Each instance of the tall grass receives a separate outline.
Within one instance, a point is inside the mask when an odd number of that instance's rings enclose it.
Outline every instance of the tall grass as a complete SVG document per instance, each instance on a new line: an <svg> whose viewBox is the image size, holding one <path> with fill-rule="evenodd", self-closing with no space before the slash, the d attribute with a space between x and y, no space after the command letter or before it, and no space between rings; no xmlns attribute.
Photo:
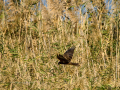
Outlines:
<svg viewBox="0 0 120 90"><path fill-rule="evenodd" d="M94 1L91 3L86 0L88 2L81 2L78 0L64 0L60 2L59 0L46 0L47 8L41 1L35 0L21 0L21 2L15 1L10 0L5 2L1 0L0 3L0 64L0 89L2 90L6 89L13 90L19 89L23 90L27 89L28 90L55 90L59 89L72 90L120 90L120 43L119 39L120 29L119 27L120 23L119 14L120 8L116 5L114 0L112 2L112 9L115 5L113 12L111 13L108 12L112 12L106 8L108 6L102 1ZM78 67L66 65L58 65L59 60L55 57L59 53L63 54L65 51L73 45L76 46L72 61L80 64L80 66ZM97 7L96 11L93 10L93 7ZM85 8L89 12L84 12ZM84 5L84 8L79 5ZM117 3L120 3L118 0Z"/></svg>

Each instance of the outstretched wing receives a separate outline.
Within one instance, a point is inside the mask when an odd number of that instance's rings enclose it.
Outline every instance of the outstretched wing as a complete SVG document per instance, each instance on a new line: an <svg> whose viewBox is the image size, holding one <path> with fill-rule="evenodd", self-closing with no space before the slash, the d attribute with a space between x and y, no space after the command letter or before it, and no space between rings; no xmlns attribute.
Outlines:
<svg viewBox="0 0 120 90"><path fill-rule="evenodd" d="M68 60L66 60L63 56L63 55L58 54L57 57L60 61L60 63L65 64L69 63Z"/></svg>
<svg viewBox="0 0 120 90"><path fill-rule="evenodd" d="M67 61L68 59L68 62L70 62L72 58L74 52L75 46L73 46L65 52L63 56Z"/></svg>

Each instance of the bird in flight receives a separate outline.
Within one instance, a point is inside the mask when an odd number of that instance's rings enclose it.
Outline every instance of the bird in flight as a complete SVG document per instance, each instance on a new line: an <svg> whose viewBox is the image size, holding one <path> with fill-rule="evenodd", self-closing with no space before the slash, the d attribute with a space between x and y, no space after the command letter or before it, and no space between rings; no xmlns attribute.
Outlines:
<svg viewBox="0 0 120 90"><path fill-rule="evenodd" d="M77 63L72 63L71 60L74 52L75 46L72 46L71 48L66 51L63 55L58 54L57 57L60 61L58 64L62 64L71 65L79 66L79 64Z"/></svg>

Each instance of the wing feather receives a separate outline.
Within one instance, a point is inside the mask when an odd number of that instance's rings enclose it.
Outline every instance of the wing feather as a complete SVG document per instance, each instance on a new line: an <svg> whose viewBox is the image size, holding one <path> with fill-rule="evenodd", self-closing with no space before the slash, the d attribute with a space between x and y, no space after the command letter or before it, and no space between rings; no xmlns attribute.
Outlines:
<svg viewBox="0 0 120 90"><path fill-rule="evenodd" d="M67 60L69 61L67 62L70 62L72 58L74 52L75 46L72 46L71 48L66 51L63 55L63 57Z"/></svg>

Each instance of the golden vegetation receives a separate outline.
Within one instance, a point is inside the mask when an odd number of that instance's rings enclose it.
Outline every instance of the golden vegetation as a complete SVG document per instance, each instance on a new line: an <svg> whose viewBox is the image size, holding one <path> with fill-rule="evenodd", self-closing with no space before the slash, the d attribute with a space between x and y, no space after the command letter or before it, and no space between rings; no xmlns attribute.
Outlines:
<svg viewBox="0 0 120 90"><path fill-rule="evenodd" d="M2 0L0 2L0 62L0 89L2 90L6 89L11 90L15 90L19 89L24 90L55 90L59 89L59 90L63 89L68 90L116 90L120 89L120 35L119 37L120 31L120 19L119 12L120 10L119 5L115 5L116 1L113 0L112 3L111 10L107 9L107 4L102 0L93 0L92 3L87 0L83 0L84 2L77 0L46 0L47 6L42 3L42 1L36 0L21 0L21 2L16 2L19 0L9 0L6 2ZM64 53L67 49L73 45L76 46L72 61L79 63L81 65L78 67L66 65L58 65L59 60L55 57L59 53ZM117 4L120 3L120 0L117 0ZM92 7L97 7L94 11ZM112 10L113 9L112 13L108 13Z"/></svg>

